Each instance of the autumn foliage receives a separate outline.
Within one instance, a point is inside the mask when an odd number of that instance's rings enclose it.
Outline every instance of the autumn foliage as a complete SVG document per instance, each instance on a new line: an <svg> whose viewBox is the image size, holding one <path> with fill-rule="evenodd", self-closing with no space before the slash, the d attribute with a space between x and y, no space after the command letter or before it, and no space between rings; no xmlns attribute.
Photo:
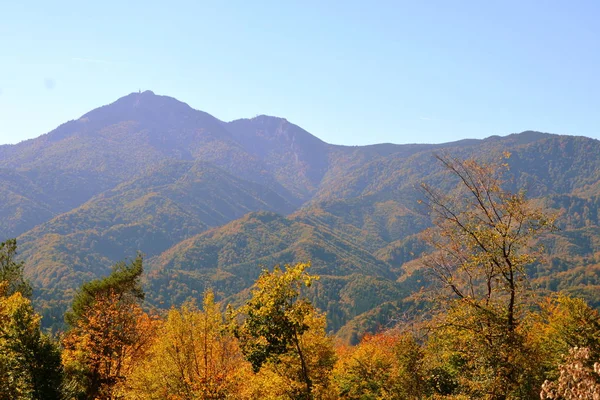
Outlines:
<svg viewBox="0 0 600 400"><path fill-rule="evenodd" d="M67 333L63 340L63 362L66 372L74 378L71 382L78 397L105 399L117 398L118 387L123 384L126 376L138 367L138 363L144 356L154 335L156 321L143 311L137 303L123 301L117 293L110 291L95 298L94 305L88 309L78 321L76 326Z"/></svg>
<svg viewBox="0 0 600 400"><path fill-rule="evenodd" d="M56 340L41 333L39 315L35 313L28 297L31 289L22 275L22 265L13 261L16 243L0 246L0 364L0 399L62 399L66 400L167 399L313 400L520 399L600 399L600 314L582 300L564 295L538 296L528 282L528 267L540 260L531 246L534 238L554 229L552 220L526 200L524 193L506 193L498 168L474 161L439 157L451 176L457 179L459 191L448 193L422 186L434 222L423 238L430 251L422 262L436 282L433 293L420 306L423 317L363 336L354 347L335 338L328 330L325 315L305 296L320 278L309 273L310 263L301 263L265 269L237 308L217 302L214 291L207 290L201 300L193 298L166 312L153 311L144 301L142 256L128 263L117 263L109 276L85 283L75 295L66 319L69 328Z"/></svg>
<svg viewBox="0 0 600 400"><path fill-rule="evenodd" d="M212 291L205 295L202 311L198 309L193 302L186 303L179 309L171 308L165 320L160 323L153 341L145 355L130 372L127 380L123 386L127 399L224 399L233 398L247 382L246 378L251 368L244 361L237 341L225 326L222 314L215 303Z"/></svg>

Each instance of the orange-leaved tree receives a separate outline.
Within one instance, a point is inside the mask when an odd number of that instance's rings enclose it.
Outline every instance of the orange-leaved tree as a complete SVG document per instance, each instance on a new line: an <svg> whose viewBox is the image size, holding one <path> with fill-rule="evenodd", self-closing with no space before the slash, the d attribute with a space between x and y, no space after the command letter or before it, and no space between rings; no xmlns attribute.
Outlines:
<svg viewBox="0 0 600 400"><path fill-rule="evenodd" d="M89 282L82 287L75 297L71 312L67 314L67 320L71 327L63 339L63 363L68 379L67 391L70 397L81 399L118 399L118 387L148 348L154 335L156 321L141 309L140 303L143 298L140 279L143 270L141 256L128 265L119 262L108 277Z"/></svg>
<svg viewBox="0 0 600 400"><path fill-rule="evenodd" d="M340 358L336 364L334 372L335 380L338 386L338 395L340 399L421 399L427 396L427 373L423 350L412 335L391 330L386 332L365 336L357 346L349 348L345 347L340 348Z"/></svg>

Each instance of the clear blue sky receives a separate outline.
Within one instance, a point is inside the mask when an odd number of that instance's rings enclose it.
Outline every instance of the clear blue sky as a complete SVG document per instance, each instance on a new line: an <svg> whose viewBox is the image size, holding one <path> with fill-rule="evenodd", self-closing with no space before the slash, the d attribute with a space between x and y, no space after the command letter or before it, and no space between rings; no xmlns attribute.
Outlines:
<svg viewBox="0 0 600 400"><path fill-rule="evenodd" d="M328 142L344 144L438 142L531 130L600 137L600 1L280 1L110 1L17 1L1 0L0 15L0 143L13 143L48 132L64 122L139 89L175 97L224 121L264 114L284 117Z"/></svg>

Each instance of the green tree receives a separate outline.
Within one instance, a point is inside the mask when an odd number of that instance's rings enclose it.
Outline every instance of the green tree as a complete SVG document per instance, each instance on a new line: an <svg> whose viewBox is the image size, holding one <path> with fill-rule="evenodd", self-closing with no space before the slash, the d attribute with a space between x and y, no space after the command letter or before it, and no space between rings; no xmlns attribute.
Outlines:
<svg viewBox="0 0 600 400"><path fill-rule="evenodd" d="M23 273L24 263L15 261L17 253L17 244L16 239L10 239L0 244L0 282L4 281L8 283L7 293L5 294L9 296L16 292L22 293L25 297L30 298L32 294L32 288L29 282L24 277Z"/></svg>
<svg viewBox="0 0 600 400"><path fill-rule="evenodd" d="M286 395L295 399L312 399L315 395L315 386L319 386L319 391L326 391L327 382L335 359L331 342L325 335L324 320L307 300L300 297L300 289L304 286L309 286L317 278L305 272L309 264L299 263L295 265L286 265L285 271L276 266L272 272L264 271L256 282L252 290L252 298L238 311L244 318L242 324L235 329L244 356L251 364L256 373L267 364L270 370L279 376L289 390Z"/></svg>
<svg viewBox="0 0 600 400"><path fill-rule="evenodd" d="M57 345L47 336L40 332L40 316L34 312L31 301L19 291L7 296L8 288L7 282L2 282L0 286L0 399L37 399L57 400L61 398L62 372L60 353Z"/></svg>
<svg viewBox="0 0 600 400"><path fill-rule="evenodd" d="M527 267L535 261L535 253L531 246L533 240L541 234L553 229L553 220L528 202L523 191L514 193L504 190L503 171L507 168L506 164L486 164L471 160L437 156L438 160L458 183L457 189L450 193L422 184L425 201L432 214L434 226L426 231L422 236L432 249L423 262L447 291L448 296L439 302L447 316L441 323L440 335L447 340L443 347L452 354L452 358L461 366L459 370L463 385L471 396L493 399L519 398L534 389L530 381L536 377L526 362L534 359L527 344L526 326L521 326L527 289Z"/></svg>
<svg viewBox="0 0 600 400"><path fill-rule="evenodd" d="M71 310L66 313L65 318L66 322L71 326L75 326L79 320L83 317L88 308L92 307L99 297L112 293L116 294L120 300L131 302L140 302L144 300L145 296L141 283L141 278L143 271L143 257L139 254L129 265L124 262L119 262L113 266L111 273L108 277L93 280L82 285L74 297L72 304Z"/></svg>

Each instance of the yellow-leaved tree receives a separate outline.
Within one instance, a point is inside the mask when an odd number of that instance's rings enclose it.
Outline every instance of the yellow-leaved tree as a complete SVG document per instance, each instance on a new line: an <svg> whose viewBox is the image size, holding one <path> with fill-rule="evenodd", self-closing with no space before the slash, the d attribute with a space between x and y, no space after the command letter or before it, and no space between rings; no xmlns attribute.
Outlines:
<svg viewBox="0 0 600 400"><path fill-rule="evenodd" d="M0 283L0 399L23 400L37 399L57 400L61 398L61 382L62 378L60 360L60 354L58 348L50 338L42 334L40 330L40 316L35 313L30 300L17 291L7 296L10 287L6 281Z"/></svg>
<svg viewBox="0 0 600 400"><path fill-rule="evenodd" d="M242 351L245 357L251 364L255 373L252 380L242 398L261 399L324 399L333 398L331 374L336 357L331 339L326 335L324 315L320 313L305 299L299 296L302 286L309 286L317 278L305 272L309 264L299 263L295 265L286 265L285 271L276 266L272 272L264 271L253 286L251 299L238 311L243 321L235 329L235 334L239 338Z"/></svg>
<svg viewBox="0 0 600 400"><path fill-rule="evenodd" d="M129 375L123 385L123 393L127 399L234 399L239 398L240 387L248 382L245 378L250 372L250 366L243 358L235 338L224 324L223 317L214 301L213 292L206 292L202 310L198 310L193 302L187 302L180 309L172 308L167 317L158 330L158 334L146 356Z"/></svg>
<svg viewBox="0 0 600 400"><path fill-rule="evenodd" d="M0 244L0 399L21 400L56 400L61 399L62 378L63 378L58 344L49 336L42 333L40 327L41 316L35 312L30 298L32 291L32 287L23 275L23 262L15 262L17 245L15 238Z"/></svg>

